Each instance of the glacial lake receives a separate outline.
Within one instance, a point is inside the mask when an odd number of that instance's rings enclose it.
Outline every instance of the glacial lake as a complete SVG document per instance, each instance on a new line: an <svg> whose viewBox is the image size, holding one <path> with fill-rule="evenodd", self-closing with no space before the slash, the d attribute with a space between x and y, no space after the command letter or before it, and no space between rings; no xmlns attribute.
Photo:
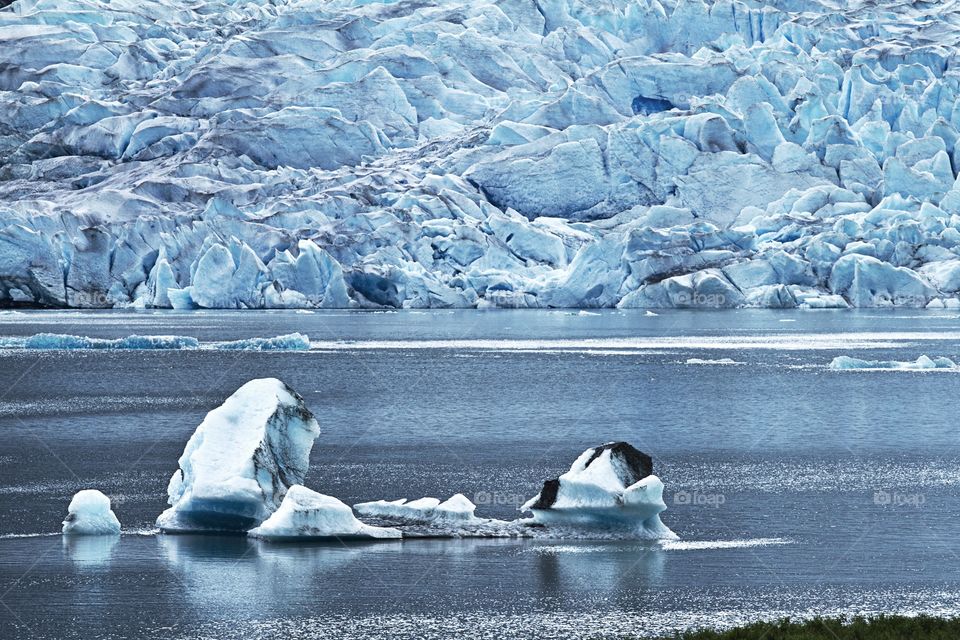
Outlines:
<svg viewBox="0 0 960 640"><path fill-rule="evenodd" d="M45 332L107 338L158 334L194 336L204 343L303 332L313 345L303 352L72 350L0 349L0 638L234 638L238 637L343 638L607 637L627 633L654 637L682 628L816 614L921 612L960 615L960 434L957 417L960 371L831 371L832 358L843 355L872 360L913 361L923 354L960 360L960 315L950 311L735 311L716 312L644 311L162 312L0 312L0 338ZM302 394L324 430L314 446L307 486L348 502L463 494L478 504L477 515L514 519L517 507L591 445L625 439L654 457L654 471L666 484L664 522L681 536L674 542L563 540L413 540L367 544L273 544L226 536L157 536L152 528L184 444L204 415L250 378L278 376ZM57 534L73 492L95 487L109 494L126 533L117 539L64 539Z"/></svg>

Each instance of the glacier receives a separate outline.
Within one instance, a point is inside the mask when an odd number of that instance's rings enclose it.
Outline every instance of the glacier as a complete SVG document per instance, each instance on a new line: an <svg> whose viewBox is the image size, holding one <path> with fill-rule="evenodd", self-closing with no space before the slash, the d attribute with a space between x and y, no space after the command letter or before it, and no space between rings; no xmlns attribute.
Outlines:
<svg viewBox="0 0 960 640"><path fill-rule="evenodd" d="M0 305L160 308L598 307L763 308L956 307L960 288L960 127L957 0L909 4L894 0L595 0L241 0L172 5L164 0L15 0L0 13Z"/></svg>
<svg viewBox="0 0 960 640"><path fill-rule="evenodd" d="M216 532L242 533L259 526L279 508L289 487L303 483L309 466L309 455L321 429L300 396L279 379L266 378L249 381L232 394L221 406L209 412L188 441L168 486L168 508L156 521L158 529L166 533ZM296 502L287 507L295 512Z"/></svg>
<svg viewBox="0 0 960 640"><path fill-rule="evenodd" d="M66 535L119 535L121 531L120 522L111 508L111 500L99 490L87 489L78 492L74 495L68 507L68 514L63 522L62 533Z"/></svg>

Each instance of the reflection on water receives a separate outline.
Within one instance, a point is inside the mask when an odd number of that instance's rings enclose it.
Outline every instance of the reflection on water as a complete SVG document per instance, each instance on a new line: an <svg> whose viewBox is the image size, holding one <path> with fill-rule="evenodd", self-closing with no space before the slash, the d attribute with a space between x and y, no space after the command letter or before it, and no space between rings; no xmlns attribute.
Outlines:
<svg viewBox="0 0 960 640"><path fill-rule="evenodd" d="M924 313L740 312L702 314L613 312L583 317L560 313L380 314L37 314L1 324L5 335L63 332L114 338L136 333L194 335L202 340L228 340L301 331L316 340L600 340L686 340L645 354L490 352L473 349L367 349L311 353L133 352L0 353L0 387L10 389L0 404L0 594L0 638L125 637L370 637L562 637L634 632L638 621L661 636L678 626L815 612L960 610L960 579L956 576L960 433L954 422L958 376L830 372L829 333L858 332L850 355L873 360L915 360L921 354L959 359L960 317ZM284 378L322 417L324 431L314 448L307 485L351 504L380 498L465 495L480 504L479 515L506 519L586 448L607 440L626 440L656 456L655 471L667 483L665 521L682 539L669 545L561 540L423 540L370 544L273 544L236 537L127 535L117 538L56 539L63 512L77 488L97 487L112 497L127 531L150 529L165 506L165 489L186 441L205 414L251 377ZM876 503L878 491L924 497L921 506ZM679 497L697 492L724 498L706 506ZM744 364L725 367L702 363L726 359ZM779 349L756 350L755 338Z"/></svg>
<svg viewBox="0 0 960 640"><path fill-rule="evenodd" d="M520 599L538 599L544 606L558 607L589 600L633 600L645 590L661 586L667 554L654 545L617 542L594 547L591 553L566 552L577 546L556 546L557 551L545 551L550 545L513 539L408 540L403 542L278 544L236 537L202 536L158 536L157 540L169 569L184 586L185 604L195 609L200 619L215 615L243 618L251 616L250 600L256 597L258 611L274 615L341 614L377 601L381 610L407 611L414 602L433 604L449 599L449 605L470 607L483 602L469 599L484 593L489 604L498 600L500 587L508 583Z"/></svg>
<svg viewBox="0 0 960 640"><path fill-rule="evenodd" d="M592 595L603 594L614 598L621 593L630 593L631 599L649 588L661 586L667 554L654 544L641 545L619 542L597 545L586 543L567 545L545 545L532 549L539 590L544 596L556 598L570 597L572 591L589 591Z"/></svg>
<svg viewBox="0 0 960 640"><path fill-rule="evenodd" d="M113 550L120 539L120 535L98 535L94 536L80 535L63 536L62 544L66 554L74 564L80 567L100 567L109 565Z"/></svg>

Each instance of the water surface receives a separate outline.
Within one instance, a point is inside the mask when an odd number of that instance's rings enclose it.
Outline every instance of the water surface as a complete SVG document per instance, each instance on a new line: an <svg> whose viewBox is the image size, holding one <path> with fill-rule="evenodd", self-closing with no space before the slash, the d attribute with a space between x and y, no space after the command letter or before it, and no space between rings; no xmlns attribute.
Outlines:
<svg viewBox="0 0 960 640"><path fill-rule="evenodd" d="M378 637L595 637L619 633L660 634L677 628L812 613L928 611L960 614L957 529L960 468L955 402L960 385L958 372L830 371L826 366L839 354L874 360L914 360L922 354L960 359L960 316L946 312L741 312L641 312L198 312L0 312L0 337L50 332L108 338L176 333L211 342L303 332L314 344L307 352L133 351L0 351L0 637ZM306 485L349 502L461 492L478 503L478 515L511 518L544 479L562 472L585 448L614 439L627 440L654 456L655 470L667 484L665 522L681 536L681 543L492 540L408 541L369 545L276 545L236 538L153 535L151 530L182 447L203 416L247 379L276 375L300 391L322 425ZM71 494L91 486L109 494L127 534L116 540L65 541L56 535Z"/></svg>

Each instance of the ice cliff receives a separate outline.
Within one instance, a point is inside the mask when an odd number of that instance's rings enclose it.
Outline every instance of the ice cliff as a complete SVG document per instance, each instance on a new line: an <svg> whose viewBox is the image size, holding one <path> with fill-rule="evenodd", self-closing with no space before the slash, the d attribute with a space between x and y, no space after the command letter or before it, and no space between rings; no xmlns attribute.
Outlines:
<svg viewBox="0 0 960 640"><path fill-rule="evenodd" d="M16 0L0 16L0 304L206 308L309 307L726 307L941 306L955 303L960 284L960 128L957 2L684 0L246 0L185 3L175 0Z"/></svg>

